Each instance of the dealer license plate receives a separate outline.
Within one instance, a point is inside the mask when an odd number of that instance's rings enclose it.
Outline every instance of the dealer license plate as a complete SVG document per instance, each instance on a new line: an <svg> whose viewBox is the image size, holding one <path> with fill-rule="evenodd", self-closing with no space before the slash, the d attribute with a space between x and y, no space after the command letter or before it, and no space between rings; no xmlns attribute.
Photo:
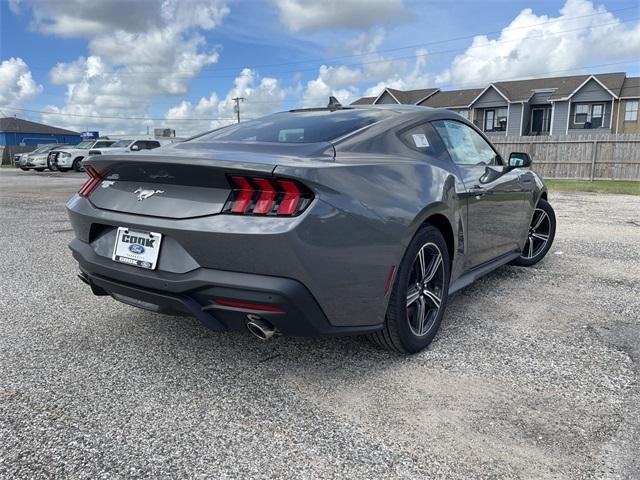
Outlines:
<svg viewBox="0 0 640 480"><path fill-rule="evenodd" d="M157 261L159 253L162 235L154 232L144 232L136 231L123 227L119 227L118 229L112 258L114 261L152 270L156 268Z"/></svg>

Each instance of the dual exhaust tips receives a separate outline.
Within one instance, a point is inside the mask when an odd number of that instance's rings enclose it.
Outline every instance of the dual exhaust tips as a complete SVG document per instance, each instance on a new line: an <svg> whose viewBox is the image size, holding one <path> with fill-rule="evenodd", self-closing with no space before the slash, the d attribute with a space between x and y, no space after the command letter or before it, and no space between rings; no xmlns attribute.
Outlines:
<svg viewBox="0 0 640 480"><path fill-rule="evenodd" d="M247 328L251 334L260 339L265 341L271 339L275 333L275 329L273 325L268 321L256 315L250 314L247 316L247 320L246 324Z"/></svg>

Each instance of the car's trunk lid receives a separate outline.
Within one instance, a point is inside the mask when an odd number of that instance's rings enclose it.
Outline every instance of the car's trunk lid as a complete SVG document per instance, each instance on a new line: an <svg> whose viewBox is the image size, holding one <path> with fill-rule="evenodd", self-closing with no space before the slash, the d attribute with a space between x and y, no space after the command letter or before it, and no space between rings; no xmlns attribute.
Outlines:
<svg viewBox="0 0 640 480"><path fill-rule="evenodd" d="M275 148L268 145L242 145L243 151L238 151L238 145L216 145L193 142L136 154L112 155L102 155L88 159L83 164L94 168L104 179L90 195L90 200L97 208L132 214L179 219L183 219L217 214L221 212L229 196L231 189L228 177L235 174L270 176L277 165L303 162L310 153L317 159L332 160L333 149L329 144L298 145Z"/></svg>

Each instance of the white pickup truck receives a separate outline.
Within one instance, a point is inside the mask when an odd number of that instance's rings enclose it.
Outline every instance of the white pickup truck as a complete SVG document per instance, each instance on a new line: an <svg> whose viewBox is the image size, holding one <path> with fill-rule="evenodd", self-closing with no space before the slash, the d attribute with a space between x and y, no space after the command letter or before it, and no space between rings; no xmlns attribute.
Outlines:
<svg viewBox="0 0 640 480"><path fill-rule="evenodd" d="M82 171L81 161L87 156L89 155L89 151L92 149L106 148L114 144L117 140L100 138L96 140L85 140L76 145L67 148L61 149L51 153L51 155L48 159L51 165L56 165L58 170L64 172L72 169L76 171Z"/></svg>

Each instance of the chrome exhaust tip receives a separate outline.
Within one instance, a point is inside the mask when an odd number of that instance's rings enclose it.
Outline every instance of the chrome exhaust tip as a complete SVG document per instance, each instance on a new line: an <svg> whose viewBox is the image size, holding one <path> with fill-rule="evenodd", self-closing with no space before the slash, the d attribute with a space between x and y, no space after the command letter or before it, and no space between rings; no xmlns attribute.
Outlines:
<svg viewBox="0 0 640 480"><path fill-rule="evenodd" d="M247 320L246 324L248 331L258 338L265 341L271 339L275 333L275 329L273 325L269 322L255 315L247 315Z"/></svg>

